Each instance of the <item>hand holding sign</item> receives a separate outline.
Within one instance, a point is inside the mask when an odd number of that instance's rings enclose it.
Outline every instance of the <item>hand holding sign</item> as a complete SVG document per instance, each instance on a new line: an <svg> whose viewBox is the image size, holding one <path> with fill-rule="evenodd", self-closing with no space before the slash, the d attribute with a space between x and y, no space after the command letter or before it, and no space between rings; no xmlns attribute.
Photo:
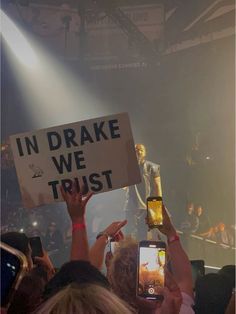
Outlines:
<svg viewBox="0 0 236 314"><path fill-rule="evenodd" d="M67 205L68 212L71 218L73 224L74 223L79 223L84 222L84 217L85 213L86 205L88 201L94 193L89 193L85 196L83 196L81 191L77 193L76 186L74 185L71 192L66 192L61 186L61 193L63 198Z"/></svg>

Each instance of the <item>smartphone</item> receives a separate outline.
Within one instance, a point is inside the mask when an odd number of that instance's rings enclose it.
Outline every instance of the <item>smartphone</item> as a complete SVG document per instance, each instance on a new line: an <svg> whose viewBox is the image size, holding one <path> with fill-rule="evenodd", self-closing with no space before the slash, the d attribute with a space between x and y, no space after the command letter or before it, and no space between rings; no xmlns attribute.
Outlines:
<svg viewBox="0 0 236 314"><path fill-rule="evenodd" d="M164 269L166 262L166 245L164 242L148 241L141 241L139 244L138 265L137 288L137 296L143 297L147 299L158 300L163 299L163 296L159 294L159 288L164 286L165 277L164 276Z"/></svg>
<svg viewBox="0 0 236 314"><path fill-rule="evenodd" d="M119 246L119 242L115 241L112 239L110 241L110 251L113 255L114 253L118 247Z"/></svg>
<svg viewBox="0 0 236 314"><path fill-rule="evenodd" d="M26 257L22 253L17 250L12 248L4 243L0 242L1 254L1 307L7 308L10 303L15 291L18 287L21 280L26 273L28 266Z"/></svg>
<svg viewBox="0 0 236 314"><path fill-rule="evenodd" d="M162 197L148 197L147 200L147 223L149 227L153 228L163 224L162 205L163 205L162 201Z"/></svg>
<svg viewBox="0 0 236 314"><path fill-rule="evenodd" d="M193 260L189 261L191 262L192 273L193 285L193 290L195 287L195 285L197 278L201 277L205 275L205 265L204 260Z"/></svg>
<svg viewBox="0 0 236 314"><path fill-rule="evenodd" d="M35 257L42 257L43 255L43 250L41 240L39 236L35 236L37 237L31 237L29 238L30 244L32 251L32 258Z"/></svg>

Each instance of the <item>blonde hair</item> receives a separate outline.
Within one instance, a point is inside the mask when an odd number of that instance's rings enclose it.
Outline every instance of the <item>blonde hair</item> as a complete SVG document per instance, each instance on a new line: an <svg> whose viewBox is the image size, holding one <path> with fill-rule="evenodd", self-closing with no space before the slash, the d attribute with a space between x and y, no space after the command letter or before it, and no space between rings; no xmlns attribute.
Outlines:
<svg viewBox="0 0 236 314"><path fill-rule="evenodd" d="M134 313L125 302L119 299L118 297L108 290L100 286L93 284L85 284L81 285L71 284L65 288L52 297L37 310L34 314L98 314L96 313L105 314L132 314Z"/></svg>
<svg viewBox="0 0 236 314"><path fill-rule="evenodd" d="M113 290L122 300L124 300L134 308L137 308L136 288L137 280L137 269L138 247L138 243L131 239L127 239L122 241L117 249L114 254L109 270L109 280Z"/></svg>

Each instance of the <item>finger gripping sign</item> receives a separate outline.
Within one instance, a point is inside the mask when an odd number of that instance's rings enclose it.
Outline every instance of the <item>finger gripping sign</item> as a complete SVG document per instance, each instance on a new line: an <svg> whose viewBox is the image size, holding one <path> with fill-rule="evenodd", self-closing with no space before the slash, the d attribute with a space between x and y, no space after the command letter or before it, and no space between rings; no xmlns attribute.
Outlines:
<svg viewBox="0 0 236 314"><path fill-rule="evenodd" d="M90 191L97 193L108 191L139 183L141 179L134 147L134 143L129 118L127 112L114 115L53 127L10 136L10 141L20 188L22 197L23 205L27 208L32 208L41 205L53 203L57 201L62 201L62 197L60 191L60 185L67 191L71 191L73 184L79 192L83 188L83 193Z"/></svg>

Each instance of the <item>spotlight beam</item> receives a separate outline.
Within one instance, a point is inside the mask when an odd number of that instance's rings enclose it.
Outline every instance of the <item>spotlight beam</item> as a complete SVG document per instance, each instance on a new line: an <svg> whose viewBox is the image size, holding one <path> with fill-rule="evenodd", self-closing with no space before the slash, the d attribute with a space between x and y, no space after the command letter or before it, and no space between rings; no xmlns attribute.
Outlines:
<svg viewBox="0 0 236 314"><path fill-rule="evenodd" d="M22 33L19 29L5 13L0 9L1 19L1 33L6 42L19 61L29 68L34 68L38 63L38 59L35 53L30 45Z"/></svg>

